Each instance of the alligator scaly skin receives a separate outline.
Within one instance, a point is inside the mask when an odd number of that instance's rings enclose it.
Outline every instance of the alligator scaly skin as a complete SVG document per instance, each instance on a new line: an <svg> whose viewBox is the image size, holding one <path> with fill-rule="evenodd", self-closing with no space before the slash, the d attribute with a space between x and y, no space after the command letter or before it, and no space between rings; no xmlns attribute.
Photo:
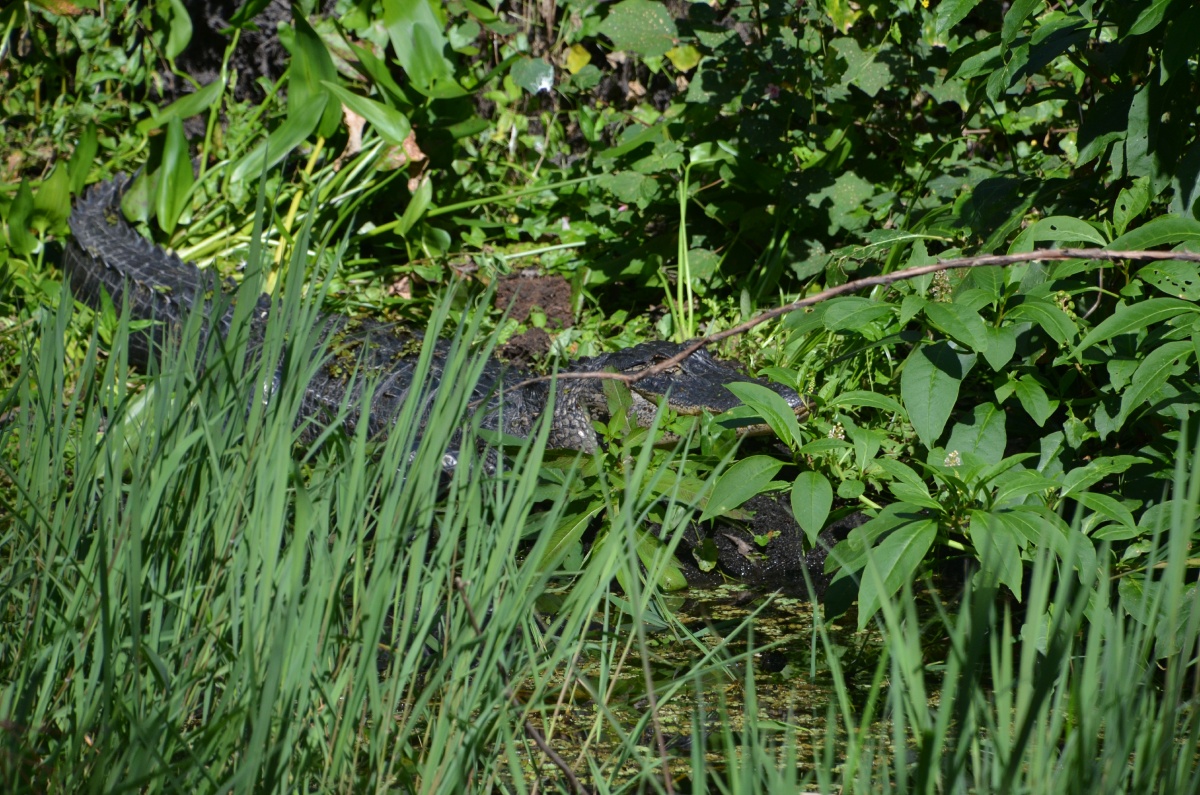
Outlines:
<svg viewBox="0 0 1200 795"><path fill-rule="evenodd" d="M209 318L206 333L227 333L233 316L233 284L178 258L137 234L120 213L119 202L125 182L120 178L95 186L75 204L70 220L73 238L64 249L64 265L75 297L97 308L105 291L118 307L128 302L131 318L153 320L150 330L129 335L130 363L145 369L170 334L176 333L191 312L200 309ZM362 418L356 408L368 376L374 376L374 393L366 416L372 436L389 430L412 387L417 358L413 353L420 336L392 326L328 314L317 321L332 352L306 386L300 420L313 419L317 427L335 416L348 399L353 411L344 420L350 433ZM653 415L657 399L667 395L670 405L685 414L707 409L717 413L741 404L723 385L733 382L754 382L776 391L799 413L805 402L791 389L744 376L700 350L667 372L637 382L634 387L636 421L646 423ZM549 403L550 387L543 382L518 386L531 376L527 371L488 359L470 402L488 405L482 427L523 438L531 431ZM557 381L549 447L593 451L597 442L592 422L607 412L607 400L600 380L566 379ZM647 342L627 349L570 363L565 372L598 372L606 369L631 374L677 354L684 346L663 342ZM260 342L270 317L270 300L261 296L250 319L250 346ZM449 342L437 342L426 386L428 396L439 388ZM215 304L227 307L220 318L212 319ZM496 395L503 392L502 412Z"/></svg>

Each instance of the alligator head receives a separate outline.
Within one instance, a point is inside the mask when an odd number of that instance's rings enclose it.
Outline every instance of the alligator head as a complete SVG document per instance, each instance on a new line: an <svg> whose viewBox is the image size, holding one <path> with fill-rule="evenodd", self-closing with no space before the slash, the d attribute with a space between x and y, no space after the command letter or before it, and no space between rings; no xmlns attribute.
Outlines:
<svg viewBox="0 0 1200 795"><path fill-rule="evenodd" d="M719 414L744 405L726 386L735 383L756 383L779 394L799 417L807 414L808 404L797 392L785 386L746 376L732 367L717 360L703 348L668 369L632 382L629 387L633 400L631 422L640 427L650 427L661 404L681 415ZM573 378L558 381L550 441L550 446L588 451L595 450L596 438L591 420L608 416L608 404L602 380ZM652 341L611 353L577 361L567 368L567 372L574 374L608 371L628 375L635 375L680 353L691 344ZM740 435L751 435L769 431L764 424L753 424L735 428Z"/></svg>

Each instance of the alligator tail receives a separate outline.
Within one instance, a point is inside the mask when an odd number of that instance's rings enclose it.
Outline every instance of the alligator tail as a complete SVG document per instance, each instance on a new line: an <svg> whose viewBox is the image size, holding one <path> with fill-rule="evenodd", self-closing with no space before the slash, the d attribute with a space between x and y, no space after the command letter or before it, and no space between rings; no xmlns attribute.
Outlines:
<svg viewBox="0 0 1200 795"><path fill-rule="evenodd" d="M131 334L129 348L131 363L143 368L169 335L180 328L184 320L199 303L210 313L212 298L219 292L232 290L231 284L221 282L214 273L202 270L157 246L137 233L123 218L119 204L128 182L124 176L95 185L75 203L69 222L73 236L64 249L63 264L75 298L95 308L101 307L101 293L108 293L119 312L127 303L132 319L155 321L148 333ZM227 325L228 317L222 317L223 325Z"/></svg>

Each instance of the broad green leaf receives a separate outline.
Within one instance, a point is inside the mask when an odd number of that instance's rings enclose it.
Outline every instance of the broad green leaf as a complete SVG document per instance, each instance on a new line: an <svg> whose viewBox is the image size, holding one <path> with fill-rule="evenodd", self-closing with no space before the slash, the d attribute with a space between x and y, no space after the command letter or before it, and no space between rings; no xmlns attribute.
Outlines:
<svg viewBox="0 0 1200 795"><path fill-rule="evenodd" d="M416 192L412 194L411 198L396 228L396 233L404 238L408 234L429 209L432 199L432 181L426 176L421 182Z"/></svg>
<svg viewBox="0 0 1200 795"><path fill-rule="evenodd" d="M229 19L229 25L231 28L240 29L244 28L249 24L264 10L271 4L271 0L246 0Z"/></svg>
<svg viewBox="0 0 1200 795"><path fill-rule="evenodd" d="M1033 251L1039 242L1053 242L1061 245L1087 243L1104 246L1108 243L1105 237L1090 224L1070 216L1051 216L1037 222L1021 233L1009 248L1009 254Z"/></svg>
<svg viewBox="0 0 1200 795"><path fill-rule="evenodd" d="M998 372L1003 370L1015 353L1016 347L1016 333L1011 324L999 327L987 326L986 331L988 342L987 346L982 352L986 360L993 370Z"/></svg>
<svg viewBox="0 0 1200 795"><path fill-rule="evenodd" d="M403 108L411 108L413 104L408 93L395 82L386 63L367 48L360 47L351 42L346 42L357 59L356 67L368 77L375 86L395 104Z"/></svg>
<svg viewBox="0 0 1200 795"><path fill-rule="evenodd" d="M1032 470L1019 470L1005 474L997 480L996 489L992 497L993 506L1000 507L1012 502L1022 502L1027 497L1034 494L1045 495L1058 486L1058 482Z"/></svg>
<svg viewBox="0 0 1200 795"><path fill-rule="evenodd" d="M441 88L453 85L454 65L443 55L447 43L442 25L436 17L428 0L383 0L383 19L398 60L414 88L430 97Z"/></svg>
<svg viewBox="0 0 1200 795"><path fill-rule="evenodd" d="M320 98L329 99L325 83L336 83L338 79L332 59L325 44L300 13L293 16L294 32L294 51L288 71L288 120L313 112L314 100ZM340 105L326 101L321 107L321 115L314 127L320 136L329 137L335 132L341 120Z"/></svg>
<svg viewBox="0 0 1200 795"><path fill-rule="evenodd" d="M644 531L637 531L638 539L636 551L643 565L649 572L658 571L657 583L662 590L669 591L676 591L687 587L687 581L678 565L669 554L663 541L652 534Z"/></svg>
<svg viewBox="0 0 1200 795"><path fill-rule="evenodd" d="M1082 492L1071 496L1078 502L1091 510L1124 527L1132 529L1136 527L1136 523L1130 510L1117 499L1109 495L1090 492Z"/></svg>
<svg viewBox="0 0 1200 795"><path fill-rule="evenodd" d="M6 221L9 245L12 250L19 255L26 256L32 253L37 249L38 243L37 238L30 233L29 229L33 208L33 195L26 180L22 179L12 203L9 206Z"/></svg>
<svg viewBox="0 0 1200 795"><path fill-rule="evenodd" d="M612 7L599 28L599 32L610 39L617 50L633 52L644 57L664 55L676 45L678 36L675 22L665 5L647 0L623 0Z"/></svg>
<svg viewBox="0 0 1200 795"><path fill-rule="evenodd" d="M1006 48L1014 40L1023 27L1026 20L1034 10L1043 4L1044 0L1014 0L1006 12L1002 23L1001 38L1002 43Z"/></svg>
<svg viewBox="0 0 1200 795"><path fill-rule="evenodd" d="M1183 590L1177 603L1166 597L1167 593L1158 593L1170 587L1168 583L1153 579L1148 582L1142 575L1131 574L1120 578L1118 592L1122 607L1138 622L1153 627L1156 640L1155 655L1161 659L1191 649L1194 642L1194 627L1189 631L1196 606L1200 601L1197 597L1200 586L1194 583Z"/></svg>
<svg viewBox="0 0 1200 795"><path fill-rule="evenodd" d="M816 472L808 471L800 474L794 482L791 491L791 506L794 517L805 533L809 543L815 545L818 537L823 528L832 506L833 494L832 486L824 475Z"/></svg>
<svg viewBox="0 0 1200 795"><path fill-rule="evenodd" d="M763 385L747 382L735 383L726 384L726 388L740 400L760 415L767 423L779 439L793 448L801 446L803 442L795 413L781 395Z"/></svg>
<svg viewBox="0 0 1200 795"><path fill-rule="evenodd" d="M1072 357L1077 358L1082 351L1095 344L1119 335L1142 330L1154 324L1162 322L1186 313L1200 312L1200 307L1193 303L1172 298L1153 298L1120 306L1107 318L1089 332L1072 352Z"/></svg>
<svg viewBox="0 0 1200 795"><path fill-rule="evenodd" d="M226 86L221 80L215 80L197 91L186 94L159 111L151 107L151 118L141 120L136 126L137 133L144 135L165 125L173 119L186 119L208 110L221 96Z"/></svg>
<svg viewBox="0 0 1200 795"><path fill-rule="evenodd" d="M554 67L542 58L523 57L512 65L510 73L515 84L531 95L552 91L554 85Z"/></svg>
<svg viewBox="0 0 1200 795"><path fill-rule="evenodd" d="M674 47L665 53L666 57L677 70L681 72L687 72L697 67L704 56L699 49L689 44Z"/></svg>
<svg viewBox="0 0 1200 795"><path fill-rule="evenodd" d="M1042 427L1057 406L1057 401L1051 401L1042 386L1033 375L1022 375L1014 384L1015 392L1023 407L1038 426Z"/></svg>
<svg viewBox="0 0 1200 795"><path fill-rule="evenodd" d="M898 321L901 326L906 326L912 318L922 311L929 302L927 299L920 295L911 294L905 296L901 302L901 306Z"/></svg>
<svg viewBox="0 0 1200 795"><path fill-rule="evenodd" d="M411 131L411 126L408 119L396 109L379 102L355 94L335 83L325 82L324 85L339 102L370 123L384 140L395 146L402 146Z"/></svg>
<svg viewBox="0 0 1200 795"><path fill-rule="evenodd" d="M925 447L933 447L943 430L957 400L961 383L975 362L975 355L957 354L946 342L920 346L910 354L903 367L901 378L901 394L908 416Z"/></svg>
<svg viewBox="0 0 1200 795"><path fill-rule="evenodd" d="M963 455L972 454L990 464L998 463L1003 458L1007 442L1006 421L1006 414L1000 407L992 403L985 403L975 406L969 421L956 423L952 428L946 447L946 451L956 451Z"/></svg>
<svg viewBox="0 0 1200 795"><path fill-rule="evenodd" d="M924 310L926 317L937 327L958 341L981 353L987 352L988 337L985 325L978 312L958 304L928 303Z"/></svg>
<svg viewBox="0 0 1200 795"><path fill-rule="evenodd" d="M859 592L859 609L858 626L860 630L864 629L881 606L883 600L891 597L906 582L910 582L936 538L937 523L926 519L905 524L895 530L868 554L869 560L867 567L863 572Z"/></svg>
<svg viewBox="0 0 1200 795"><path fill-rule="evenodd" d="M54 227L66 221L70 213L71 195L67 164L60 161L52 169L50 175L43 180L39 187L33 203L35 215L39 215Z"/></svg>
<svg viewBox="0 0 1200 795"><path fill-rule="evenodd" d="M1141 215L1149 205L1150 198L1150 183L1148 177L1141 177L1133 181L1129 188L1122 189L1113 208L1113 224L1118 235L1123 235L1130 223Z"/></svg>
<svg viewBox="0 0 1200 795"><path fill-rule="evenodd" d="M928 494L927 490L923 485L920 489L904 482L893 482L888 484L888 489L898 501L917 507L931 510L939 514L943 512L943 508L939 502Z"/></svg>
<svg viewBox="0 0 1200 795"><path fill-rule="evenodd" d="M1136 463L1145 463L1147 459L1130 455L1098 457L1087 464L1072 470L1065 475L1062 481L1061 492L1061 497L1068 497L1088 489L1092 486L1111 475L1120 474Z"/></svg>
<svg viewBox="0 0 1200 795"><path fill-rule="evenodd" d="M95 157L98 150L98 142L95 122L89 121L81 135L68 163L68 170L70 178L70 189L72 194L79 194L87 183L87 179L94 164Z"/></svg>
<svg viewBox="0 0 1200 795"><path fill-rule="evenodd" d="M839 84L843 86L854 86L873 98L893 81L891 70L885 62L876 59L874 53L864 51L858 41L851 37L833 39L829 45L830 49L837 53L845 63L845 71L841 74Z"/></svg>
<svg viewBox="0 0 1200 795"><path fill-rule="evenodd" d="M884 457L876 460L875 464L893 479L903 482L923 491L925 496L929 496L928 487L914 469L898 460Z"/></svg>
<svg viewBox="0 0 1200 795"><path fill-rule="evenodd" d="M1167 380L1183 359L1192 357L1196 354L1192 341L1167 341L1149 353L1139 366L1131 381L1130 387L1123 392L1118 423L1122 425L1132 412L1148 400L1166 384Z"/></svg>
<svg viewBox="0 0 1200 795"><path fill-rule="evenodd" d="M861 329L870 323L892 315L896 309L891 305L855 296L848 296L830 301L824 313L824 324L829 331L853 330Z"/></svg>
<svg viewBox="0 0 1200 795"><path fill-rule="evenodd" d="M982 0L944 0L938 3L934 12L934 45L945 46L949 41L949 30L962 21Z"/></svg>
<svg viewBox="0 0 1200 795"><path fill-rule="evenodd" d="M1128 31L1126 35L1131 36L1138 36L1150 32L1161 24L1165 15L1173 0L1155 0L1143 9Z"/></svg>
<svg viewBox="0 0 1200 795"><path fill-rule="evenodd" d="M738 461L722 474L715 485L699 521L708 520L740 506L752 497L762 492L782 467L782 462L769 456L757 455Z"/></svg>
<svg viewBox="0 0 1200 795"><path fill-rule="evenodd" d="M1137 274L1138 278L1172 297L1193 302L1200 300L1200 264L1194 262L1176 261L1164 261L1150 264L1140 269Z"/></svg>
<svg viewBox="0 0 1200 795"><path fill-rule="evenodd" d="M183 51L191 40L193 32L192 22L189 13L182 0L167 0L170 11L168 18L168 36L164 49L164 53L169 61L174 61Z"/></svg>
<svg viewBox="0 0 1200 795"><path fill-rule="evenodd" d="M1024 320L1035 323L1060 345L1064 345L1078 333L1078 327L1065 312L1051 301L1043 299L1031 299L1012 308L1007 315L1009 320Z"/></svg>
<svg viewBox="0 0 1200 795"><path fill-rule="evenodd" d="M867 407L900 414L904 414L904 409L900 403L891 397L872 392L861 390L850 390L839 394L830 400L828 404L832 408L843 407L853 408L860 407Z"/></svg>
<svg viewBox="0 0 1200 795"><path fill-rule="evenodd" d="M833 450L843 450L850 449L854 446L849 442L843 439L833 438L819 438L806 444L797 450L797 454L805 456L812 455L816 455Z"/></svg>
<svg viewBox="0 0 1200 795"><path fill-rule="evenodd" d="M1024 570L1021 557L1022 536L1019 530L1006 522L1004 512L993 513L974 509L970 511L970 537L979 558L983 575L995 582L1006 586L1019 601Z"/></svg>
<svg viewBox="0 0 1200 795"><path fill-rule="evenodd" d="M1174 215L1169 215L1154 219L1112 241L1108 248L1115 251L1138 250L1152 249L1160 246L1200 240L1200 221Z"/></svg>
<svg viewBox="0 0 1200 795"><path fill-rule="evenodd" d="M156 197L156 212L159 225L167 234L171 234L190 199L191 190L194 183L193 167L189 155L181 119L175 118L168 122L163 149L163 158L158 175Z"/></svg>

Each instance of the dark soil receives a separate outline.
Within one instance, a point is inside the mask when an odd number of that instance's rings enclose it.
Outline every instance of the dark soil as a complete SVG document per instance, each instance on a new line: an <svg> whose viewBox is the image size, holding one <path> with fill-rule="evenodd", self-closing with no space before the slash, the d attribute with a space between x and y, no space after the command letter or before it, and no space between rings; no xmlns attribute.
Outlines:
<svg viewBox="0 0 1200 795"><path fill-rule="evenodd" d="M516 275L497 282L494 305L521 323L527 323L536 309L546 318L545 328L533 327L513 337L498 349L497 353L501 358L518 364L531 365L540 361L549 353L553 339L550 332L573 326L573 311L570 285L563 277Z"/></svg>

